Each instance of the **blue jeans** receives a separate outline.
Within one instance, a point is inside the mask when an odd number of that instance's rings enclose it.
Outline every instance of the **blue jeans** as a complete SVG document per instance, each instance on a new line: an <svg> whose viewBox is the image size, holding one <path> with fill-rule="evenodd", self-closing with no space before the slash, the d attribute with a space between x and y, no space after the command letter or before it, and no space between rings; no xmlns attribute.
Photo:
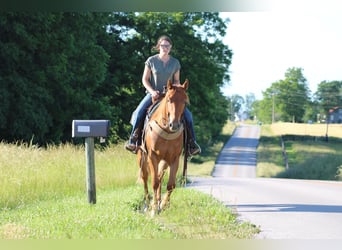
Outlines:
<svg viewBox="0 0 342 250"><path fill-rule="evenodd" d="M139 126L144 121L146 114L147 110L152 104L152 98L150 93L148 93L142 100L133 113L131 119L130 123L132 124L132 134ZM186 107L184 111L184 116L187 127L190 129L191 135L194 141L196 140L193 125L193 121L192 114L187 107Z"/></svg>

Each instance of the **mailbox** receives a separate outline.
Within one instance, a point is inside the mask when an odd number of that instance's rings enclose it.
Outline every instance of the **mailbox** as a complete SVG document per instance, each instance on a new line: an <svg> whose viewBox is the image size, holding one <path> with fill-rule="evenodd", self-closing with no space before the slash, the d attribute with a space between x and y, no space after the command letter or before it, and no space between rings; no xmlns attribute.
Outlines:
<svg viewBox="0 0 342 250"><path fill-rule="evenodd" d="M108 137L109 133L110 125L110 121L108 120L73 120L72 125L72 137Z"/></svg>

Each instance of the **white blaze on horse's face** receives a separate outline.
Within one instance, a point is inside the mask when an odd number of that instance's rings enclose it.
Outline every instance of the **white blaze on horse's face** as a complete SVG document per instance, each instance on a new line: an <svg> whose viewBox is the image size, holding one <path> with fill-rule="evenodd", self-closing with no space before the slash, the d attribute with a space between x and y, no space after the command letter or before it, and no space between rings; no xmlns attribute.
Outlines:
<svg viewBox="0 0 342 250"><path fill-rule="evenodd" d="M181 122L182 117L185 107L187 99L187 96L183 87L174 87L171 89L169 89L170 93L167 97L168 114L168 124L169 130L173 132L178 130L181 126Z"/></svg>

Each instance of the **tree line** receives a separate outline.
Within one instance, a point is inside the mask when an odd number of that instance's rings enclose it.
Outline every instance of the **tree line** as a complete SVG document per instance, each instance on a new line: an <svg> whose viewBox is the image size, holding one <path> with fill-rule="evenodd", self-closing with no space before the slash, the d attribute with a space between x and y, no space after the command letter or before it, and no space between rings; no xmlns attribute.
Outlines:
<svg viewBox="0 0 342 250"><path fill-rule="evenodd" d="M342 108L342 81L323 81L318 84L318 87L315 93L311 93L302 68L293 67L287 69L285 73L284 78L271 84L271 86L262 92L263 98L260 100L256 100L253 94L247 95L245 99L243 97L235 98L235 100L238 100L236 105L240 108L245 104L245 112L248 114L247 117L252 119L256 118L263 123L270 123L279 121L286 122L297 122L301 123L306 122L326 122L329 116L329 112L334 108Z"/></svg>
<svg viewBox="0 0 342 250"><path fill-rule="evenodd" d="M217 13L210 12L182 13L170 13L146 12L142 13L94 12L79 13L67 12L49 13L1 12L0 19L0 139L7 141L23 140L41 144L52 143L60 143L71 141L71 124L73 119L109 119L111 123L110 141L114 143L128 138L130 130L130 115L145 93L141 80L145 60L156 52L151 50L158 37L165 34L170 36L174 43L172 54L181 62L181 83L187 78L190 82L189 92L190 100L190 109L193 114L198 141L203 144L211 143L219 134L228 117L229 101L219 89L229 81L228 67L231 63L232 51L222 42L229 20L222 20Z"/></svg>

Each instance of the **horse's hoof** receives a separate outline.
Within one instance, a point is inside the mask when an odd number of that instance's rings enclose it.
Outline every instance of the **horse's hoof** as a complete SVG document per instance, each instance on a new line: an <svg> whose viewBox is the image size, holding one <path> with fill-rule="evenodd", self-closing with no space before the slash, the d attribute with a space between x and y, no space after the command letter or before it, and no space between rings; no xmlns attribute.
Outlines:
<svg viewBox="0 0 342 250"><path fill-rule="evenodd" d="M169 202L165 202L164 204L164 201L161 205L160 210L164 210L170 207L170 203Z"/></svg>
<svg viewBox="0 0 342 250"><path fill-rule="evenodd" d="M154 210L151 210L151 216L152 218L156 216L155 215L158 213Z"/></svg>

